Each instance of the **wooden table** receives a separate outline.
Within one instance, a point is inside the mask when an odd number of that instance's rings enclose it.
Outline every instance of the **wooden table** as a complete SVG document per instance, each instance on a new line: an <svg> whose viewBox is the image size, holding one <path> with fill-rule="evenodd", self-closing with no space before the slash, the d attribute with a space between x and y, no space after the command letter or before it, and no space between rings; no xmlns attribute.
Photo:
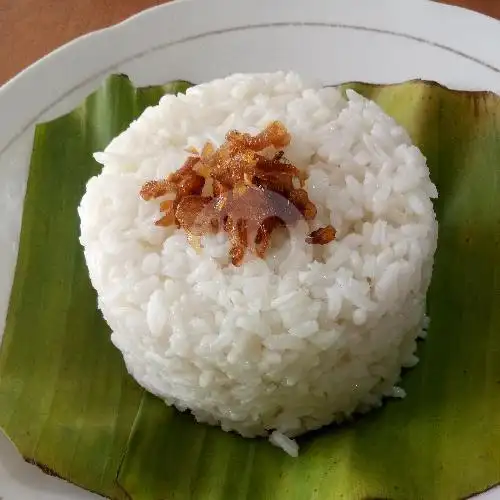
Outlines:
<svg viewBox="0 0 500 500"><path fill-rule="evenodd" d="M146 8L164 3L166 0L0 0L0 85L27 66L59 46L82 34L114 24ZM449 3L470 8L500 19L500 0L443 0Z"/></svg>

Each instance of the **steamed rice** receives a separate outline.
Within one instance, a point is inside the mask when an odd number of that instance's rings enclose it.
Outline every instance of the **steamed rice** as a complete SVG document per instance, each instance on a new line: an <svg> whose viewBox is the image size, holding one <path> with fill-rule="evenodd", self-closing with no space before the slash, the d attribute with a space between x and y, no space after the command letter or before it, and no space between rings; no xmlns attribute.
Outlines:
<svg viewBox="0 0 500 500"><path fill-rule="evenodd" d="M129 372L142 386L182 411L189 409L199 421L218 425L246 436L271 435L271 441L295 456L298 450L289 438L379 405L383 396L404 397L404 391L396 385L402 368L416 365L416 340L425 325L425 297L430 279L438 231L431 199L437 196L423 156L411 143L407 133L373 103L348 90L346 101L336 89L305 84L297 74L280 72L275 74L235 75L188 89L187 95L164 96L158 106L150 108L96 158L103 166L102 173L90 180L80 206L81 238L92 283L98 293L99 306L112 331L112 342L122 352ZM264 261L248 255L240 268L229 264L227 236L205 236L201 253L190 247L182 230L154 226L160 214L159 203L142 201L138 194L144 181L165 177L184 163L188 147L202 148L208 140L218 147L230 128L255 134L273 120L283 121L293 138L284 155L309 175L306 188L318 211L315 223L337 228L337 240L320 248L305 245L301 225L275 241Z"/></svg>

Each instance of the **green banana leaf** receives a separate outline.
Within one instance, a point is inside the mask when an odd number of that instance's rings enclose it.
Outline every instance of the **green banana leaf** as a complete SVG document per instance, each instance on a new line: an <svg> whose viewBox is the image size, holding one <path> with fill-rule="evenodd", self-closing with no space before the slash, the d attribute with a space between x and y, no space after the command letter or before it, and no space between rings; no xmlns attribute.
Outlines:
<svg viewBox="0 0 500 500"><path fill-rule="evenodd" d="M125 76L114 76L72 113L37 127L25 203L19 255L4 338L0 351L0 426L27 460L84 488L114 499L149 500L268 500L398 499L452 500L466 497L500 483L500 98L492 94L450 91L435 84L416 81L394 86L348 85L376 101L405 127L428 159L432 177L441 194L435 206L440 226L438 249L428 304L431 323L428 339L419 346L420 365L404 374L402 385L409 395L402 401L390 400L381 408L346 425L329 428L300 437L301 455L294 460L263 440L247 440L195 422L191 416L173 410L139 388L127 374L118 352L111 346L108 329L97 310L78 239L77 207L87 179L98 171L90 153L100 149L165 92L183 91L189 84L182 82L163 87L135 89Z"/></svg>

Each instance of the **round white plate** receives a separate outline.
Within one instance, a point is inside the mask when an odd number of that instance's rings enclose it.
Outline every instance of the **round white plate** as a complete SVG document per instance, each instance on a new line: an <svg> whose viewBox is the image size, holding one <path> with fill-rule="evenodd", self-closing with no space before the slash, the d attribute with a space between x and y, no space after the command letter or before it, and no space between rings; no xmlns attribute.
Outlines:
<svg viewBox="0 0 500 500"><path fill-rule="evenodd" d="M139 85L159 83L179 78L200 82L235 72L258 72L282 69L292 69L328 84L354 80L381 83L393 83L415 78L431 79L453 88L500 91L500 23L486 17L461 9L415 0L193 0L178 2L149 10L115 27L85 36L49 55L0 88L0 214L0 335L3 330L17 251L17 236L19 231L24 193L35 123L54 117L73 108L110 73L125 72ZM7 440L0 435L0 500L87 500L97 497L58 480L44 476L40 471L24 463ZM500 499L500 491L489 491L483 498Z"/></svg>

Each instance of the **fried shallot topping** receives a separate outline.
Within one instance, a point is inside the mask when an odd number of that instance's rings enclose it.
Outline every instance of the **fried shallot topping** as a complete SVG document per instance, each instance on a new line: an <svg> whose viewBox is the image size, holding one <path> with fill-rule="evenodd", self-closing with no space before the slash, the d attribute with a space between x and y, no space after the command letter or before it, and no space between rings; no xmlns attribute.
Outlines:
<svg viewBox="0 0 500 500"><path fill-rule="evenodd" d="M334 240L336 235L336 231L333 226L329 225L328 226L321 228L311 232L306 238L306 242L310 244L315 244L324 245L329 243Z"/></svg>
<svg viewBox="0 0 500 500"><path fill-rule="evenodd" d="M242 264L247 249L262 258L270 245L272 232L279 227L289 227L302 218L310 222L315 218L317 211L315 206L310 200L304 186L305 178L302 172L285 158L283 150L291 141L291 135L280 121L274 121L255 136L234 130L227 133L225 142L218 148L207 142L200 153L194 148L188 149L191 154L182 167L164 179L146 182L139 193L144 200L164 198L160 205L162 216L155 224L166 227L175 225L185 231L191 244L197 248L203 235L225 231L229 236L231 261L236 267ZM310 244L327 244L335 239L335 229L330 225L310 233L305 240Z"/></svg>

